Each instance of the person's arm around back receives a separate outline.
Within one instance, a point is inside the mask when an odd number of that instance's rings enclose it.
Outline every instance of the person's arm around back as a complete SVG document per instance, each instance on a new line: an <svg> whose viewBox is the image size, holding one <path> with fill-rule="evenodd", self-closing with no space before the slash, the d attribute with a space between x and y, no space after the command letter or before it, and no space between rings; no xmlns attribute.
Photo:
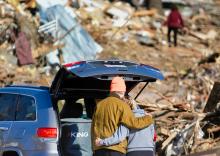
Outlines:
<svg viewBox="0 0 220 156"><path fill-rule="evenodd" d="M149 126L149 125L153 123L153 120L151 115L147 115L143 117L140 117L136 118L133 113L129 106L125 103L122 103L120 108L122 112L121 115L121 124L123 124L130 129L142 129Z"/></svg>
<svg viewBox="0 0 220 156"><path fill-rule="evenodd" d="M129 129L126 127L122 125L119 126L119 127L113 135L107 138L102 139L98 138L96 140L96 146L100 146L104 145L105 146L109 146L117 144L121 142L126 139L126 138L129 134Z"/></svg>

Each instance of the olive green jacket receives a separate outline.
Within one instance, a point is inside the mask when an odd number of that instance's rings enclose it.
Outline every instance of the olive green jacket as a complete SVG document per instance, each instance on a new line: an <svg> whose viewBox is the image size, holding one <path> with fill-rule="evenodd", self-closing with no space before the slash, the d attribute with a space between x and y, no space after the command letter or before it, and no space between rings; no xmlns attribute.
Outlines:
<svg viewBox="0 0 220 156"><path fill-rule="evenodd" d="M118 144L111 146L105 146L97 147L95 144L95 140L97 137L100 138L106 138L112 136L115 131L117 130L119 125L123 124L127 127L133 129L141 129L146 127L153 123L153 121L152 117L148 116L137 118L134 115L128 104L116 97L111 96L101 101L97 104L96 110L93 116L92 127L92 138L93 150L102 149L109 149L117 151L124 153L126 153L127 143L126 139L122 142Z"/></svg>

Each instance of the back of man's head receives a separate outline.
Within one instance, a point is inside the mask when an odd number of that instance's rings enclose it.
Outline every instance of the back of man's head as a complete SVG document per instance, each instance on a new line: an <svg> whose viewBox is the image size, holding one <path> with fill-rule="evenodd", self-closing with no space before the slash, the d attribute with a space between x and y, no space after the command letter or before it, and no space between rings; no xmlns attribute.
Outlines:
<svg viewBox="0 0 220 156"><path fill-rule="evenodd" d="M110 88L110 92L126 92L126 85L124 79L121 77L117 76L113 78L111 82Z"/></svg>

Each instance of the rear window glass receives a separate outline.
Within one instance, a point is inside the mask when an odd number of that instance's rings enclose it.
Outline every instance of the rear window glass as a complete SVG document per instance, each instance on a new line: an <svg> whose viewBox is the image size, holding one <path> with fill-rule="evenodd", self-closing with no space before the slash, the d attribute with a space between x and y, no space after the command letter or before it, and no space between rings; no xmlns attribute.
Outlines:
<svg viewBox="0 0 220 156"><path fill-rule="evenodd" d="M15 106L16 104L17 96L16 94L0 93L0 121L13 121L15 116Z"/></svg>
<svg viewBox="0 0 220 156"><path fill-rule="evenodd" d="M72 99L62 100L58 101L58 106L61 118L82 118L91 119L93 115L96 105L96 99L94 98L83 98L79 99Z"/></svg>
<svg viewBox="0 0 220 156"><path fill-rule="evenodd" d="M19 101L17 106L16 117L16 121L29 121L36 120L36 105L35 101L33 97L21 95L19 98Z"/></svg>

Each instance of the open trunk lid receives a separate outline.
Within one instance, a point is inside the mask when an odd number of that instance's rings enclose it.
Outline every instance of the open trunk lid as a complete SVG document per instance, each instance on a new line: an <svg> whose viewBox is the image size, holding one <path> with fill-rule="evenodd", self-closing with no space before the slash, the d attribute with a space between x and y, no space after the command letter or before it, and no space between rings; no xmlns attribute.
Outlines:
<svg viewBox="0 0 220 156"><path fill-rule="evenodd" d="M157 69L153 67L147 65L134 63L133 62L117 60L97 60L93 61L88 61L76 62L63 65L60 69L55 77L51 87L50 91L54 97L59 99L60 96L64 97L67 96L75 96L82 97L80 96L86 97L84 96L91 97L104 97L108 95L110 87L110 83L113 77L117 76L122 76L125 80L128 92L140 82L153 82L158 79L163 80L164 78L161 72Z"/></svg>

